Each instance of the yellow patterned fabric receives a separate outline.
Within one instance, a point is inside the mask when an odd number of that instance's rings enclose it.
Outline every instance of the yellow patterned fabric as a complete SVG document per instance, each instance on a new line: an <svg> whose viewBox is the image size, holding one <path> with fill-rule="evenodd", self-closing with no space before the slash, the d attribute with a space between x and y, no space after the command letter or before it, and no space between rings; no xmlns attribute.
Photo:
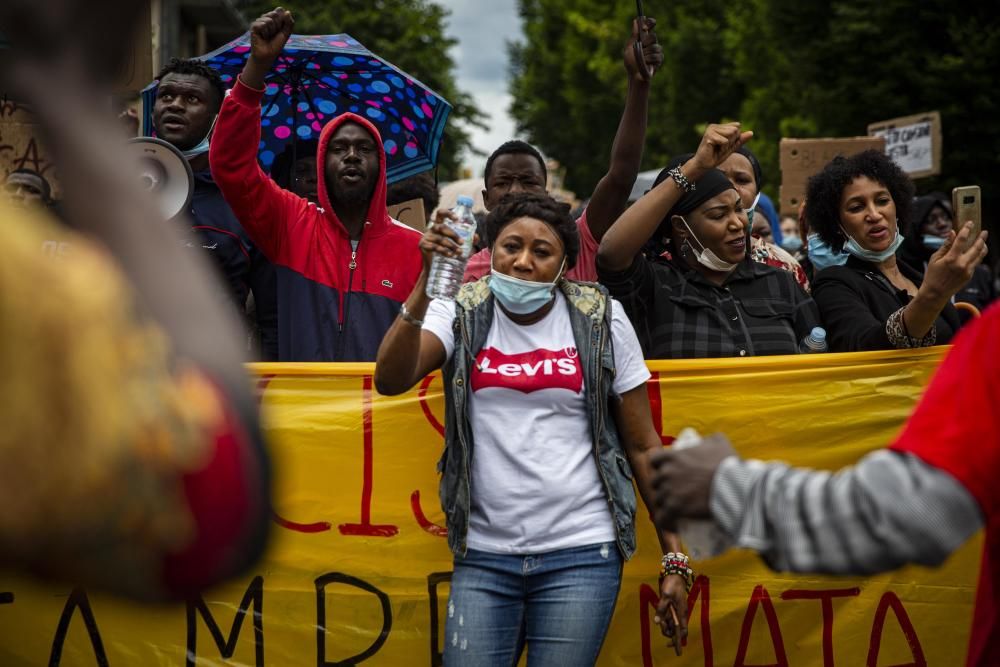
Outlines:
<svg viewBox="0 0 1000 667"><path fill-rule="evenodd" d="M193 522L187 510L179 475L202 465L212 451L210 431L223 417L215 389L196 372L175 373L171 366L167 341L159 329L139 315L132 293L111 256L98 245L55 226L51 221L0 205L0 424L0 564L26 566L62 577L103 584L139 596L159 597L163 555L183 548L193 537ZM54 240L62 252L47 252Z"/></svg>

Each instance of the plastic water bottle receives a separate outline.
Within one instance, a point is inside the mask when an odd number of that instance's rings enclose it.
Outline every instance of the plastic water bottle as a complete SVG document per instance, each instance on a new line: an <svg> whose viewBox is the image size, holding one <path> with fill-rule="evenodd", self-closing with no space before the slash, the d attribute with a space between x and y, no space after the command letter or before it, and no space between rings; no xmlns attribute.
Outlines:
<svg viewBox="0 0 1000 667"><path fill-rule="evenodd" d="M820 327L814 327L810 333L802 341L799 347L800 353L823 353L829 350L826 340L826 332L824 328Z"/></svg>
<svg viewBox="0 0 1000 667"><path fill-rule="evenodd" d="M734 542L713 520L693 519L678 519L677 524L679 537L693 560L702 560L720 555L733 546ZM701 445L702 437L692 428L684 428L670 446L677 449L683 449Z"/></svg>
<svg viewBox="0 0 1000 667"><path fill-rule="evenodd" d="M431 265L426 292L428 296L435 299L454 300L462 284L466 263L472 253L474 237L477 229L477 223L472 212L473 200L466 196L458 196L456 207L451 210L456 216L457 220L449 220L445 223L458 235L461 241L460 255L456 257L448 257L438 254L434 255Z"/></svg>

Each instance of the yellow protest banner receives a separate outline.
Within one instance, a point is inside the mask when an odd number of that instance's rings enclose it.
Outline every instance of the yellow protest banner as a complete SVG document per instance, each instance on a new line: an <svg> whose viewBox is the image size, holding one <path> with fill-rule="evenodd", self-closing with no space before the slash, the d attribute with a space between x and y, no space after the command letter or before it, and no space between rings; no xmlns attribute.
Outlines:
<svg viewBox="0 0 1000 667"><path fill-rule="evenodd" d="M451 559L443 534L434 465L442 447L443 408L440 376L431 376L403 397L381 397L373 390L372 365L264 364L255 366L277 473L275 529L268 553L255 570L186 604L151 608L122 602L104 595L0 574L0 665L23 665L437 665L445 641L444 624ZM638 552L625 568L616 612L600 660L600 665L847 665L961 665L965 657L982 539L974 539L937 570L910 567L874 578L798 576L771 573L753 553L735 552L696 565L699 577L690 597L691 631L683 657L677 658L651 622L659 553L652 526L640 509ZM703 432L725 431L743 454L833 470L892 440L943 352L932 350L768 358L651 362L650 396L664 441L688 424Z"/></svg>

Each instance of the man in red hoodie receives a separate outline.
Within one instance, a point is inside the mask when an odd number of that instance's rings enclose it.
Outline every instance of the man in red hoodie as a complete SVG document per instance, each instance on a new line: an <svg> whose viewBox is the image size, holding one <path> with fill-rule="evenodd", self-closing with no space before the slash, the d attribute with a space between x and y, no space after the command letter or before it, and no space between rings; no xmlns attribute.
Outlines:
<svg viewBox="0 0 1000 667"><path fill-rule="evenodd" d="M212 175L243 227L278 270L279 361L374 361L379 344L422 271L419 233L389 218L386 205L386 157L378 130L363 117L348 112L331 120L322 130L317 151L318 205L277 186L258 166L256 153L260 140L260 106L267 74L291 35L294 21L290 12L279 7L256 20L251 27L251 53L242 73L222 107L211 146Z"/></svg>

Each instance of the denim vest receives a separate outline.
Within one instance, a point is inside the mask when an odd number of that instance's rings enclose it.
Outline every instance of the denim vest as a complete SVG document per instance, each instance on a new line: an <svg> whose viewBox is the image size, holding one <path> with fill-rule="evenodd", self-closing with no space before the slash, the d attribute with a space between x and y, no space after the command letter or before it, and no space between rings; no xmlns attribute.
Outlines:
<svg viewBox="0 0 1000 667"><path fill-rule="evenodd" d="M612 385L616 372L612 343L610 302L606 290L599 285L561 280L559 286L567 302L574 337L583 371L586 406L591 428L594 458L613 520L618 548L625 559L629 559L636 549L635 523L636 501L631 467L623 449L609 403L620 399L613 391ZM488 276L476 282L463 285L456 299L455 346L453 355L443 368L446 409L445 422L445 450L437 466L441 476L439 492L442 507L447 517L448 542L453 554L466 555L470 510L471 461L474 451L474 436L468 416L468 404L471 369L478 353L484 346L493 321L494 297L488 288Z"/></svg>

